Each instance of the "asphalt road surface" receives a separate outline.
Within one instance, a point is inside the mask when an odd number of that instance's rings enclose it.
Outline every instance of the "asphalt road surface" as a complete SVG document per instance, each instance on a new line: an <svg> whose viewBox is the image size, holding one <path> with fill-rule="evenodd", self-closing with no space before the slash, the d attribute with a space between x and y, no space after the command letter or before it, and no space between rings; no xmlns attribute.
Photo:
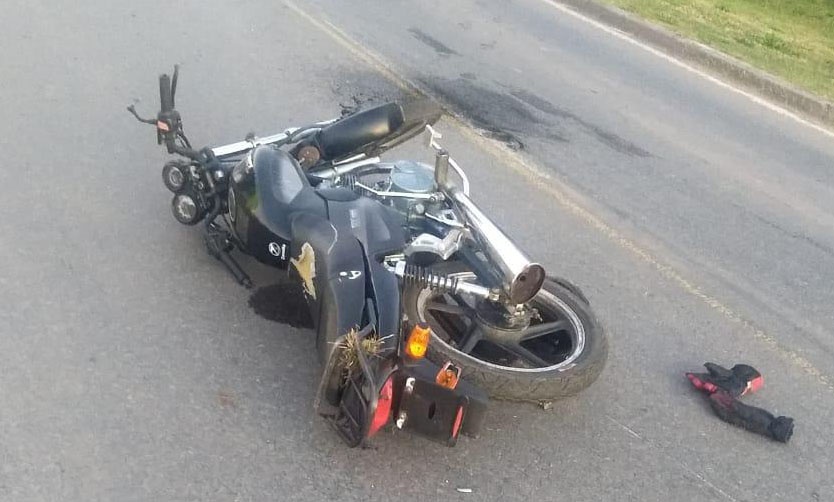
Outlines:
<svg viewBox="0 0 834 502"><path fill-rule="evenodd" d="M0 471L0 501L514 500L833 501L834 319L834 140L537 0L425 2L355 0L349 9L335 0L260 1L84 2L68 4L12 0L0 4L0 146L5 161L0 175ZM451 449L391 431L381 433L370 450L348 450L311 410L318 369L311 331L264 319L250 309L246 292L205 254L199 231L175 223L158 173L165 158L151 129L132 120L123 108L132 102L147 115L156 111L156 76L176 62L183 65L177 104L193 141L213 145L337 115L342 108L400 97L403 80L429 92L464 120L444 120L445 143L471 175L474 198L547 268L582 285L612 339L609 365L596 386L545 411L532 406L492 403L486 432ZM766 387L749 401L797 419L797 431L790 445L779 445L719 422L681 376L706 360L753 363L765 374ZM276 274L256 267L255 281L262 287L279 281ZM414 145L399 151L404 156L428 155Z"/></svg>

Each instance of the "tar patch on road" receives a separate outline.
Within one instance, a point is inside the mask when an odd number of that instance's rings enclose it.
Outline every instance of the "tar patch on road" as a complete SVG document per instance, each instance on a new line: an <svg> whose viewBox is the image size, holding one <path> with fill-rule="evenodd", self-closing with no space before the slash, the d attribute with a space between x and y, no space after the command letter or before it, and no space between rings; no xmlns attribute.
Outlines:
<svg viewBox="0 0 834 502"><path fill-rule="evenodd" d="M526 146L522 138L567 144L577 134L586 134L603 145L619 153L635 157L653 157L651 153L630 141L582 118L574 112L558 106L546 99L525 89L498 84L497 90L479 82L477 74L469 72L454 79L438 77L417 79L421 84L452 109L456 110L468 118L484 137L500 141L514 151L524 150ZM338 71L330 71L328 75L332 92L339 98L343 116L367 108L392 101L401 103L413 99L390 82L372 72L357 71L351 68L345 68Z"/></svg>
<svg viewBox="0 0 834 502"><path fill-rule="evenodd" d="M423 79L419 81L448 103L452 108L460 111L471 120L476 127L482 130L484 136L503 142L513 150L522 150L525 146L516 134L521 133L532 133L535 125L541 122L525 105L507 94L500 93L475 84L472 80L464 78L453 79L435 78L430 80Z"/></svg>
<svg viewBox="0 0 834 502"><path fill-rule="evenodd" d="M522 150L525 146L520 137L535 138L568 144L571 131L578 129L591 136L597 141L616 152L635 157L652 157L651 153L622 137L582 118L570 111L559 107L544 98L524 89L505 87L505 93L477 84L473 78L467 78L472 74L463 74L457 79L433 78L419 81L455 109L463 113L478 128L482 130L482 135L503 142L512 150Z"/></svg>
<svg viewBox="0 0 834 502"><path fill-rule="evenodd" d="M339 101L342 117L364 109L390 102L397 102L402 103L414 98L404 92L391 82L373 71L358 71L352 68L343 68L336 70L330 69L326 78L330 80L330 88Z"/></svg>
<svg viewBox="0 0 834 502"><path fill-rule="evenodd" d="M618 152L639 157L651 157L650 153L644 149L613 133L606 131L595 125L588 122L571 112L558 107L541 97L523 89L511 89L510 94L517 99L542 112L561 119L568 119L575 122L602 143Z"/></svg>
<svg viewBox="0 0 834 502"><path fill-rule="evenodd" d="M413 27L408 30L414 37L414 38L431 48L437 53L442 56L460 55L458 53L441 42L418 29Z"/></svg>
<svg viewBox="0 0 834 502"><path fill-rule="evenodd" d="M250 296L249 305L257 315L269 320L289 325L296 328L313 328L313 324L303 293L301 285L295 282L288 281L259 288Z"/></svg>

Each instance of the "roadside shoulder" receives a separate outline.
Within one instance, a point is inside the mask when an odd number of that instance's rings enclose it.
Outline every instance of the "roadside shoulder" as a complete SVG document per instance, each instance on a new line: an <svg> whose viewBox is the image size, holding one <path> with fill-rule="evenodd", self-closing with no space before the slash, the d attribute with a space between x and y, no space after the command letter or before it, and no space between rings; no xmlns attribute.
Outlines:
<svg viewBox="0 0 834 502"><path fill-rule="evenodd" d="M557 7L562 6L631 37L674 58L687 63L716 77L727 81L747 91L757 95L802 117L829 128L834 128L834 103L800 89L778 78L739 60L693 40L682 37L662 27L644 20L613 6L605 5L593 0L542 0Z"/></svg>

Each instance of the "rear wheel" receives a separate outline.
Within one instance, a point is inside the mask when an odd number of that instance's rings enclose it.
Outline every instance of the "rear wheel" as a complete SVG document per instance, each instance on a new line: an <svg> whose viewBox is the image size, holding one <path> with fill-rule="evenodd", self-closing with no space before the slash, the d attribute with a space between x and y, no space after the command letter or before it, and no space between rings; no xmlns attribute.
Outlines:
<svg viewBox="0 0 834 502"><path fill-rule="evenodd" d="M410 319L426 322L432 327L433 336L426 355L438 365L450 361L462 368L462 377L481 387L495 399L536 401L557 399L576 394L593 383L604 368L607 357L607 340L602 328L580 290L562 279L547 279L542 289L527 305L526 314L511 315L503 306L458 295L440 294L429 289L414 288L406 292L404 299L406 311ZM434 268L435 273L444 273L464 279L474 279L474 274L464 270L460 264L445 264Z"/></svg>

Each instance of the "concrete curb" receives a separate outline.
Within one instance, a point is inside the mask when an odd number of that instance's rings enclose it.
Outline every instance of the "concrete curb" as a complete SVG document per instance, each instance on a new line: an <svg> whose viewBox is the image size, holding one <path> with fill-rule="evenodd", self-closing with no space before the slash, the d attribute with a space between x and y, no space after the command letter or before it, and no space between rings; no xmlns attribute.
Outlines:
<svg viewBox="0 0 834 502"><path fill-rule="evenodd" d="M555 0L578 12L627 34L670 55L687 62L764 98L810 120L829 128L834 128L834 104L797 88L792 85L736 59L709 47L677 35L666 29L642 20L631 14L614 7L600 4L592 0Z"/></svg>

